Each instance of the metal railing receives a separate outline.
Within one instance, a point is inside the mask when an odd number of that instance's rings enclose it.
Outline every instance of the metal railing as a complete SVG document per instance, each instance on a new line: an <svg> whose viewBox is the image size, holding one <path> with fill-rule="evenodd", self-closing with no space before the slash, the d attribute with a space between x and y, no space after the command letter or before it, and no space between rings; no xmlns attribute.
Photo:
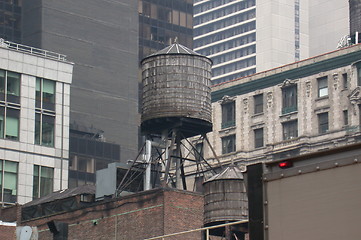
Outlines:
<svg viewBox="0 0 361 240"><path fill-rule="evenodd" d="M8 41L3 40L5 39L0 38L0 46L21 52L29 53L34 55L41 56L43 57L61 61L67 61L66 59L66 55L65 55L50 51L29 46L24 45Z"/></svg>
<svg viewBox="0 0 361 240"><path fill-rule="evenodd" d="M165 235L156 237L149 238L143 239L146 240L158 240L156 239L164 240L169 237L176 236L184 234L196 232L205 231L206 235L206 240L209 240L210 234L209 235L209 230L223 227L228 226L240 224L249 222L247 221L249 220L243 220L239 221L223 224L207 227L190 230L176 233L170 234Z"/></svg>

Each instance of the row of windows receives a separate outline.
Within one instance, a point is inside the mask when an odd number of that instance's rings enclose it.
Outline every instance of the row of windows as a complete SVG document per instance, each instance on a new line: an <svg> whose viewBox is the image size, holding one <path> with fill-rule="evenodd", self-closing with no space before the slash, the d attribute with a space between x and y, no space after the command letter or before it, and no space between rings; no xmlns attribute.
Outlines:
<svg viewBox="0 0 361 240"><path fill-rule="evenodd" d="M20 89L21 75L18 73L8 71L0 70L0 138L4 138L12 140L19 140L20 109ZM55 82L53 81L40 78L36 78L36 87L35 116L35 144L44 145L54 147L54 142L55 111Z"/></svg>
<svg viewBox="0 0 361 240"><path fill-rule="evenodd" d="M180 11L170 8L147 2L144 2L139 4L139 13L147 17L148 17L173 24L178 25L189 28L193 28L193 18L191 5L189 5L189 9L186 11Z"/></svg>
<svg viewBox="0 0 361 240"><path fill-rule="evenodd" d="M282 140L289 140L298 137L298 120L291 120L293 121L282 122ZM230 135L222 138L222 154L230 153L236 151L236 135ZM328 112L324 112L317 115L318 121L318 132L321 134L327 133L329 129L329 116ZM254 139L254 147L259 148L265 146L264 137L264 128L253 129ZM347 125L348 123L348 111L344 109L343 114L344 120L344 124ZM223 128L223 123L222 126Z"/></svg>
<svg viewBox="0 0 361 240"><path fill-rule="evenodd" d="M200 38L194 40L194 44L195 48L201 47L211 43L214 43L222 40L227 39L240 34L251 31L255 29L255 21L252 21L252 22L240 25L241 26L234 27L230 29L222 31L211 36L204 37ZM239 46L241 44L237 43L233 43L233 47ZM255 34L256 33L251 33L254 35L252 38L255 40ZM243 37L239 37L240 40Z"/></svg>
<svg viewBox="0 0 361 240"><path fill-rule="evenodd" d="M233 2L240 2L237 0L214 0L210 1L207 1L201 4L196 5L194 7L194 13L196 14L204 12L228 3ZM245 8L255 5L255 0L243 0ZM195 5L197 2L204 1L202 0L194 0Z"/></svg>
<svg viewBox="0 0 361 240"><path fill-rule="evenodd" d="M219 67L214 69L212 69L213 76L216 76L224 74L235 71L241 69L256 65L256 57L251 57L249 58L235 62Z"/></svg>
<svg viewBox="0 0 361 240"><path fill-rule="evenodd" d="M282 114L285 114L297 111L297 85L293 85L282 88ZM317 88L318 98L327 97L328 95L328 78L329 77L325 76L317 79ZM253 110L253 114L263 113L264 103L264 98L263 94L258 94L253 97L253 101L254 105ZM348 78L347 73L342 74L343 89L348 89ZM230 104L234 104L234 102L231 103L223 104L222 107L222 115L224 111L226 114L229 109L234 109L234 107L229 107Z"/></svg>
<svg viewBox="0 0 361 240"><path fill-rule="evenodd" d="M18 180L18 163L11 161L0 160L0 202L7 203L13 203L17 202L17 194L18 190L17 186ZM34 165L33 176L33 199L39 198L47 195L53 192L54 169L52 168L36 165Z"/></svg>
<svg viewBox="0 0 361 240"><path fill-rule="evenodd" d="M209 56L219 52L228 50L237 47L250 43L255 42L256 38L256 33L252 33L246 36L225 41L227 42L222 42L212 46L207 47L202 49L198 49L197 52L203 55ZM239 34L253 30L255 26L255 22L251 22L252 23L245 24L228 30L225 32L230 32ZM195 40L194 42L195 46L199 40Z"/></svg>
<svg viewBox="0 0 361 240"><path fill-rule="evenodd" d="M239 78L251 75L256 73L256 68L254 68L244 71L229 75L212 80L212 83L213 85L218 84L220 83L230 81Z"/></svg>
<svg viewBox="0 0 361 240"><path fill-rule="evenodd" d="M254 45L234 51L222 54L211 58L213 62L213 66L214 65L230 61L236 59L252 54L256 52L256 47L257 46Z"/></svg>
<svg viewBox="0 0 361 240"><path fill-rule="evenodd" d="M212 20L229 15L230 14L240 11L255 5L255 1L253 0L251 1L242 1L235 4L229 5L215 11L212 11L208 13L204 14L200 16L196 16L194 19L194 24L195 26ZM194 7L197 8L198 6Z"/></svg>
<svg viewBox="0 0 361 240"><path fill-rule="evenodd" d="M208 24L194 29L194 36L198 36L203 35L207 33L215 31L219 29L222 29L229 26L236 24L255 18L256 15L255 10L256 9L252 9L248 11L237 15L220 20L211 24Z"/></svg>

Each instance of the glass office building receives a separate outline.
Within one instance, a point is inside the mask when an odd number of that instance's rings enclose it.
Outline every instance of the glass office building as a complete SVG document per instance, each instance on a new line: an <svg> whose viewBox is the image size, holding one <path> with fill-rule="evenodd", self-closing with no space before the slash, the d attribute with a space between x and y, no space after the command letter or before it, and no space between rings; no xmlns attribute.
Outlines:
<svg viewBox="0 0 361 240"><path fill-rule="evenodd" d="M2 38L6 40L15 42L20 43L21 41L21 12L22 0L0 0L0 38Z"/></svg>
<svg viewBox="0 0 361 240"><path fill-rule="evenodd" d="M240 1L228 0L219 0L213 1L195 0L194 7L194 50L200 54L208 56L213 60L212 79L215 84L255 73L256 69L256 11L255 0Z"/></svg>
<svg viewBox="0 0 361 240"><path fill-rule="evenodd" d="M139 14L139 60L141 60L145 57L168 46L176 41L181 44L189 48L193 49L193 0L139 0L138 10Z"/></svg>
<svg viewBox="0 0 361 240"><path fill-rule="evenodd" d="M328 1L318 0L293 0L287 1L277 0L194 0L194 50L213 59L212 78L214 84L228 81L297 61L327 52L335 50L340 39L348 34L348 0L332 0Z"/></svg>

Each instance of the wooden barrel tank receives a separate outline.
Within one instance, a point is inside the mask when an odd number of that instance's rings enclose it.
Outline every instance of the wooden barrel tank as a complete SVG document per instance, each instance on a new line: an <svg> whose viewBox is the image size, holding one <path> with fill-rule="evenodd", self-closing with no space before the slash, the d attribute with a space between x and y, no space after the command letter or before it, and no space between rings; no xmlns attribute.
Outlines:
<svg viewBox="0 0 361 240"><path fill-rule="evenodd" d="M179 44L176 43L156 53L149 56L142 60L142 83L143 85L142 100L141 128L143 133L161 134L165 129L178 128L188 137L197 135L211 131L212 127L211 122L211 91L210 87L211 83L211 60Z"/></svg>
<svg viewBox="0 0 361 240"><path fill-rule="evenodd" d="M232 165L221 172L204 183L204 193L205 197L204 214L204 222L205 226L210 226L227 222L246 220L248 217L248 200L242 172L236 166Z"/></svg>

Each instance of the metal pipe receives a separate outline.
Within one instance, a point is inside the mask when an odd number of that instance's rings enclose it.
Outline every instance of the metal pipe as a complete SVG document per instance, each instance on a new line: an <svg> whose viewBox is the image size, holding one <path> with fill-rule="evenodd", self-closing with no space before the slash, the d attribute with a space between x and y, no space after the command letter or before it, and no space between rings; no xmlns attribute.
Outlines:
<svg viewBox="0 0 361 240"><path fill-rule="evenodd" d="M152 144L150 140L146 140L145 151L145 158L146 166L145 177L144 190L150 190L151 188L151 152Z"/></svg>

